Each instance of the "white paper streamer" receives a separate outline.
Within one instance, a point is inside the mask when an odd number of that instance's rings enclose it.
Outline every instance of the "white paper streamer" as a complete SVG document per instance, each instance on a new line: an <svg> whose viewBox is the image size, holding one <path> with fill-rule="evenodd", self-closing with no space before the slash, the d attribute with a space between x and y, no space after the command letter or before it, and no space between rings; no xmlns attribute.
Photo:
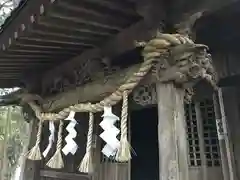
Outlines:
<svg viewBox="0 0 240 180"><path fill-rule="evenodd" d="M65 120L69 120L70 121L67 127L66 126L66 130L67 130L69 134L67 135L65 139L66 143L66 144L62 150L65 155L68 155L70 152L73 156L75 154L78 148L78 146L74 140L74 139L77 135L77 131L74 129L76 124L77 124L77 121L74 119L75 113L74 111L71 111L69 115Z"/></svg>
<svg viewBox="0 0 240 180"><path fill-rule="evenodd" d="M220 119L216 119L216 125L217 129L218 137L219 140L223 140L224 139L224 135L225 135L222 123L222 120Z"/></svg>
<svg viewBox="0 0 240 180"><path fill-rule="evenodd" d="M112 113L112 108L110 107L104 107L104 114L102 115L103 119L103 120L100 124L100 125L104 131L100 136L106 143L106 144L102 150L102 153L106 156L108 157L113 156L116 154L118 147L119 149L120 144L119 140L116 138L117 136L120 132L120 130L114 126L114 125L118 119L119 121L119 117L118 117Z"/></svg>
<svg viewBox="0 0 240 180"><path fill-rule="evenodd" d="M53 144L55 138L54 133L55 133L55 129L54 122L53 121L49 121L49 128L50 134L49 139L49 143L47 147L44 151L43 153L43 157L46 157L50 150Z"/></svg>
<svg viewBox="0 0 240 180"><path fill-rule="evenodd" d="M107 157L110 158L108 157L115 156L116 152L117 154L117 149L113 149L112 147L107 144L106 144L102 150L101 152Z"/></svg>

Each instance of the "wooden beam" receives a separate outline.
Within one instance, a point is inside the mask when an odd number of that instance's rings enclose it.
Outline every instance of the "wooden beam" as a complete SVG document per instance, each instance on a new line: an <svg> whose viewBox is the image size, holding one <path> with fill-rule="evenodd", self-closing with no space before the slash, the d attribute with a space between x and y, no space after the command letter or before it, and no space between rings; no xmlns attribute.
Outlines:
<svg viewBox="0 0 240 180"><path fill-rule="evenodd" d="M64 35L57 33L57 35L53 33L49 32L49 31L43 34L37 33L32 33L30 36L20 37L19 40L24 39L42 39L42 41L46 40L51 40L51 42L69 42L79 44L79 43L84 45L85 44L95 44L101 42L102 39L97 38L93 37L94 38L84 37L79 36L81 37L76 38L70 34L66 34ZM44 44L46 48L47 46L48 48L48 44ZM68 45L70 43L63 43ZM88 47L90 46L85 46ZM37 30L36 32L38 32ZM48 42L50 41L46 41ZM27 43L26 45L28 45ZM67 49L67 46L66 47Z"/></svg>
<svg viewBox="0 0 240 180"><path fill-rule="evenodd" d="M98 77L98 80L86 84L70 91L65 90L65 92L61 94L51 98L47 99L44 108L45 111L49 111L58 110L70 106L74 104L99 101L117 90L119 86L124 84L127 79L135 73L138 72L141 65L137 64L139 65L134 65L126 69L118 71L118 72L108 77ZM196 78L199 74L199 69L195 72L191 71L193 74L189 73L191 68L197 65L191 61L187 57L185 60L180 62L176 62L169 67L169 63L166 63L166 69L162 69L158 67L155 68L157 78L159 82L163 83L174 82L178 84L182 84L185 88L187 84L191 87L198 82L200 78ZM173 48L171 51L171 57L168 59L175 59L179 57L179 53L184 52L190 47L184 45L182 46L178 46L178 48ZM197 62L198 68L202 69L202 68L206 69L210 68L207 66L203 66ZM148 84L154 81L148 79ZM50 87L43 87L43 89L47 89ZM184 76L179 76L182 74Z"/></svg>
<svg viewBox="0 0 240 180"><path fill-rule="evenodd" d="M102 37L111 36L114 31L114 33L118 32L114 30L109 30L103 31L99 30L95 31L92 29L86 28L85 26L81 25L65 20L60 20L57 18L51 17L51 19L45 18L43 21L41 17L41 21L37 24L34 24L33 28L29 30L32 32L38 31L39 30L45 32L43 31L49 30L50 32L57 33L66 33L76 37L95 36ZM68 29L70 28L68 27L74 27L72 28Z"/></svg>
<svg viewBox="0 0 240 180"><path fill-rule="evenodd" d="M58 95L51 98L47 98L43 104L43 109L50 111L61 109L77 103L80 101L83 102L87 102L91 101L92 102L101 100L108 95L115 91L119 86L125 82L127 76L128 77L133 74L132 73L137 71L140 66L139 64L134 66L133 66L110 76L107 79L105 78L100 79L91 83L87 84L84 86L76 87L78 88L69 91L58 94ZM77 98L80 96L81 94L81 98Z"/></svg>
<svg viewBox="0 0 240 180"><path fill-rule="evenodd" d="M44 39L37 37L22 37L18 39L22 42L25 42L27 44L36 42L49 43L50 46L51 44L56 46L60 46L62 44L67 44L69 46L78 47L78 48L83 46L84 47L95 47L94 45L85 43L77 42L71 42L64 40L66 41L53 39L52 40L50 39Z"/></svg>
<svg viewBox="0 0 240 180"><path fill-rule="evenodd" d="M34 44L27 44L23 43L19 42L21 43L16 43L14 46L22 48L22 47L31 48L38 48L48 50L52 51L50 50L56 50L58 49L63 50L74 51L78 51L79 53L79 49L77 48L73 49L75 48L70 48L59 46L54 46L44 45L38 44L32 43Z"/></svg>
<svg viewBox="0 0 240 180"><path fill-rule="evenodd" d="M84 8L85 11L89 11L89 9L95 9L100 10L104 12L120 12L121 14L125 14L129 16L135 16L136 14L134 10L134 4L130 2L126 1L119 1L115 0L111 1L107 0L103 0L99 1L100 0L91 0L87 1L87 3L83 1L70 0L67 2L69 2L73 5L77 5ZM65 2L67 1L62 0ZM92 8L93 7L95 8Z"/></svg>
<svg viewBox="0 0 240 180"><path fill-rule="evenodd" d="M41 170L40 173L40 177L55 178L61 180L77 180L75 179L82 180L91 180L91 176L86 174L82 174L70 173L61 172L50 170Z"/></svg>
<svg viewBox="0 0 240 180"><path fill-rule="evenodd" d="M41 61L48 60L53 60L53 58L55 58L59 60L65 59L69 56L61 56L57 55L57 56L53 54L49 55L45 55L39 54L35 55L23 54L24 53L14 54L7 53L5 54L1 54L1 59L9 59L9 61L15 59L13 60L26 59L31 59L32 61L36 61L43 60Z"/></svg>

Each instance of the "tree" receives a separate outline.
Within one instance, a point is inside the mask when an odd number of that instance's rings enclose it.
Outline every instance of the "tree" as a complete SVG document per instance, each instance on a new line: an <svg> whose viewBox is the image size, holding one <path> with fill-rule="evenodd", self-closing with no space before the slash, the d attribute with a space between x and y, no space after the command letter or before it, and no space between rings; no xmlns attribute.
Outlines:
<svg viewBox="0 0 240 180"><path fill-rule="evenodd" d="M29 137L27 132L29 132L29 126L25 121L22 114L22 108L18 106L0 106L0 147L1 151L0 158L0 166L1 164L0 170L2 179L0 180L10 180L13 176L17 167L19 167L19 160L23 152L23 149L28 146ZM13 91L15 89L0 89L0 95L4 95L9 93Z"/></svg>
<svg viewBox="0 0 240 180"><path fill-rule="evenodd" d="M0 25L2 25L7 17L10 15L12 10L13 10L14 4L13 5L14 1L12 0L2 0L0 3Z"/></svg>

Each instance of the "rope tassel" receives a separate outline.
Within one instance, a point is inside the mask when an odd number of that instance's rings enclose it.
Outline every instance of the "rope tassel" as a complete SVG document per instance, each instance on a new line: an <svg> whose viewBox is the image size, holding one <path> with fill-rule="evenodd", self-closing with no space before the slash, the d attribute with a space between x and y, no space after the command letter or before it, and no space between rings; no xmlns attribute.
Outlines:
<svg viewBox="0 0 240 180"><path fill-rule="evenodd" d="M58 169L63 168L64 166L63 160L61 152L62 144L62 136L63 126L63 122L61 119L59 126L58 136L57 145L56 151L52 158L50 159L46 165L51 168Z"/></svg>
<svg viewBox="0 0 240 180"><path fill-rule="evenodd" d="M38 128L37 137L36 143L34 147L27 153L27 158L31 160L41 160L42 158L40 149L40 145L42 130L43 121L41 120L39 120Z"/></svg>
<svg viewBox="0 0 240 180"><path fill-rule="evenodd" d="M92 112L90 112L89 115L89 128L88 132L86 148L86 152L83 159L82 160L80 164L79 169L80 172L89 173L93 172L93 164L92 160L93 150L92 152L93 148L93 143L92 145L93 139L93 130L94 116Z"/></svg>
<svg viewBox="0 0 240 180"><path fill-rule="evenodd" d="M128 141L127 133L128 129L127 128L128 110L128 93L129 92L125 91L123 93L123 102L122 106L121 121L121 132L120 143L120 147L119 147L117 152L116 157L115 159L119 162L126 162L130 160L131 158L131 146L129 142Z"/></svg>

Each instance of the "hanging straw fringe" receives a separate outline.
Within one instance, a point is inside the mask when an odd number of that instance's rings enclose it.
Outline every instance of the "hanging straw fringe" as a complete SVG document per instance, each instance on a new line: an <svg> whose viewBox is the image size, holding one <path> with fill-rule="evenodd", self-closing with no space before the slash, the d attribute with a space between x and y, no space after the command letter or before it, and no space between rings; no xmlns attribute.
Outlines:
<svg viewBox="0 0 240 180"><path fill-rule="evenodd" d="M64 166L63 160L61 152L62 146L62 136L63 126L63 122L61 119L59 126L58 136L57 147L56 151L52 158L50 159L46 165L51 168L58 169L63 168Z"/></svg>
<svg viewBox="0 0 240 180"><path fill-rule="evenodd" d="M43 121L40 118L38 125L37 139L36 142L35 146L27 153L27 158L31 160L41 160L42 158L40 149L40 145L42 130Z"/></svg>
<svg viewBox="0 0 240 180"><path fill-rule="evenodd" d="M93 166L92 157L93 153L92 151L93 147L92 149L93 135L93 130L94 116L92 112L90 112L89 115L89 127L87 139L86 152L83 159L82 160L80 164L79 169L80 172L89 173L93 172Z"/></svg>
<svg viewBox="0 0 240 180"><path fill-rule="evenodd" d="M117 152L116 157L115 159L119 162L125 162L130 160L131 158L131 147L127 139L127 128L128 110L128 92L124 90L123 95L122 113L121 116L121 133L120 142L120 146Z"/></svg>

